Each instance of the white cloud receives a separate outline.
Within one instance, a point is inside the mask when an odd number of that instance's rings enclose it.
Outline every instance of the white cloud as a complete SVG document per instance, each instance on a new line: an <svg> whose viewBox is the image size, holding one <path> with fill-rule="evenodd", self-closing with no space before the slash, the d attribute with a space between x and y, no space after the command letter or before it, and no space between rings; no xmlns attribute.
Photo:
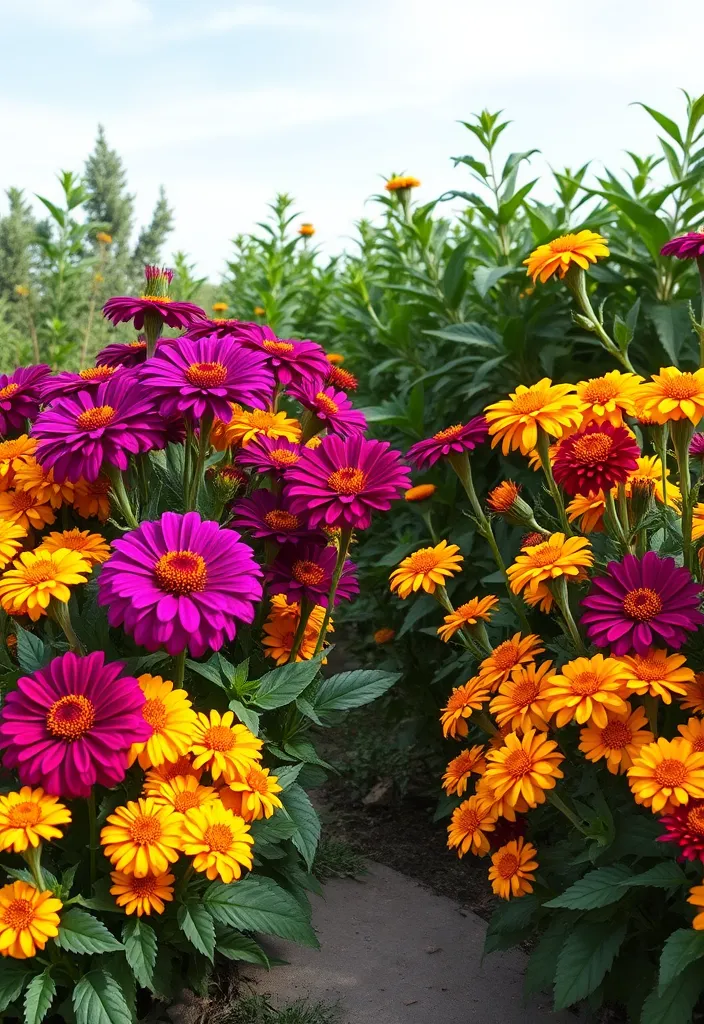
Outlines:
<svg viewBox="0 0 704 1024"><path fill-rule="evenodd" d="M65 28L97 30L114 29L128 29L149 24L153 19L147 3L142 0L22 0L21 4L14 0L0 0L0 16L14 16L25 23L31 19L38 24L53 23Z"/></svg>

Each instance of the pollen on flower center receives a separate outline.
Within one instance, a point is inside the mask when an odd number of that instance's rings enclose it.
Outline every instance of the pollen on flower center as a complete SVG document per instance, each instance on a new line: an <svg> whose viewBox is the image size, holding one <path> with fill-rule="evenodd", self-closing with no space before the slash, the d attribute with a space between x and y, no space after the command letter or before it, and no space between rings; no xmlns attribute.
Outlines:
<svg viewBox="0 0 704 1024"><path fill-rule="evenodd" d="M226 381L228 372L226 366L219 362L199 362L189 365L185 372L185 376L189 383L199 388L219 387Z"/></svg>
<svg viewBox="0 0 704 1024"><path fill-rule="evenodd" d="M107 405L90 408L79 414L76 420L76 425L79 429L86 430L96 430L108 426L112 421L115 415L114 407Z"/></svg>
<svg viewBox="0 0 704 1024"><path fill-rule="evenodd" d="M146 701L142 709L142 715L145 721L156 731L160 730L165 726L167 718L167 710L164 701L159 698L151 698Z"/></svg>
<svg viewBox="0 0 704 1024"><path fill-rule="evenodd" d="M294 351L294 345L289 342L282 341L264 340L262 346L266 351L272 354L287 354Z"/></svg>
<svg viewBox="0 0 704 1024"><path fill-rule="evenodd" d="M146 341L136 340L128 343L128 347L136 349L146 349L147 345Z"/></svg>
<svg viewBox="0 0 704 1024"><path fill-rule="evenodd" d="M624 612L633 619L644 621L648 621L654 618L662 611L663 605L660 596L650 588L637 588L627 593L623 601Z"/></svg>
<svg viewBox="0 0 704 1024"><path fill-rule="evenodd" d="M704 806L700 805L689 810L687 817L687 825L690 830L704 836Z"/></svg>
<svg viewBox="0 0 704 1024"><path fill-rule="evenodd" d="M131 839L137 843L148 844L157 842L162 837L162 827L158 818L144 815L138 815L131 824L129 828L129 834Z"/></svg>
<svg viewBox="0 0 704 1024"><path fill-rule="evenodd" d="M275 530L295 530L299 524L299 517L285 510L275 509L265 514L264 519L266 525Z"/></svg>
<svg viewBox="0 0 704 1024"><path fill-rule="evenodd" d="M427 573L438 567L439 559L433 550L429 551L418 551L411 555L408 568L410 573Z"/></svg>
<svg viewBox="0 0 704 1024"><path fill-rule="evenodd" d="M468 833L472 833L479 829L481 825L481 821L475 810L466 807L460 810L455 819L455 823L458 828Z"/></svg>
<svg viewBox="0 0 704 1024"><path fill-rule="evenodd" d="M294 465L300 460L300 455L296 452L285 449L272 449L269 454L271 461L280 466L289 466Z"/></svg>
<svg viewBox="0 0 704 1024"><path fill-rule="evenodd" d="M158 881L157 877L149 875L141 878L131 876L129 880L130 890L133 895L139 898L143 898L150 897L158 887Z"/></svg>
<svg viewBox="0 0 704 1024"><path fill-rule="evenodd" d="M327 483L330 488L338 493L349 496L360 493L366 485L367 479L367 474L363 471L357 468L351 467L343 467L331 473L328 478Z"/></svg>
<svg viewBox="0 0 704 1024"><path fill-rule="evenodd" d="M80 694L64 695L52 704L47 713L46 720L47 731L52 735L69 741L73 741L80 738L92 728L95 718L95 707L89 699Z"/></svg>
<svg viewBox="0 0 704 1024"><path fill-rule="evenodd" d="M506 759L504 763L504 767L507 773L515 778L522 777L532 770L533 762L528 753L523 748L512 752Z"/></svg>
<svg viewBox="0 0 704 1024"><path fill-rule="evenodd" d="M23 827L36 824L41 818L41 809L39 805L31 801L26 801L10 807L7 813L10 824L15 827Z"/></svg>
<svg viewBox="0 0 704 1024"><path fill-rule="evenodd" d="M318 409L327 415L335 415L339 409L338 404L322 391L321 391L316 394L315 398Z"/></svg>
<svg viewBox="0 0 704 1024"><path fill-rule="evenodd" d="M591 380L581 394L584 401L594 405L604 405L610 400L618 396L618 389L614 382L609 380Z"/></svg>
<svg viewBox="0 0 704 1024"><path fill-rule="evenodd" d="M253 426L259 429L267 429L275 424L275 414L266 410L254 409L251 414L251 422Z"/></svg>
<svg viewBox="0 0 704 1024"><path fill-rule="evenodd" d="M251 789L257 792L264 794L268 793L267 777L259 768L253 767L248 773L246 780Z"/></svg>
<svg viewBox="0 0 704 1024"><path fill-rule="evenodd" d="M433 440L442 442L456 439L461 433L463 429L463 424L456 424L440 431L433 435Z"/></svg>
<svg viewBox="0 0 704 1024"><path fill-rule="evenodd" d="M229 826L222 824L214 824L207 827L203 835L204 842L209 846L212 851L219 853L226 853L231 849L233 842L233 835Z"/></svg>
<svg viewBox="0 0 704 1024"><path fill-rule="evenodd" d="M79 376L85 380L103 380L112 377L116 371L115 367L104 365L100 366L90 367L79 372Z"/></svg>
<svg viewBox="0 0 704 1024"><path fill-rule="evenodd" d="M613 439L606 433L594 432L579 438L572 447L572 453L575 459L585 463L601 462L607 459L613 446Z"/></svg>
<svg viewBox="0 0 704 1024"><path fill-rule="evenodd" d="M636 654L632 659L635 664L635 669L637 674L637 678L643 681L650 682L661 679L666 670L663 662L649 657Z"/></svg>
<svg viewBox="0 0 704 1024"><path fill-rule="evenodd" d="M200 806L200 800L197 793L189 790L184 790L176 795L173 805L175 810L184 814L187 810Z"/></svg>
<svg viewBox="0 0 704 1024"><path fill-rule="evenodd" d="M661 383L662 389L665 395L669 398L679 400L691 398L700 392L701 386L692 373L686 372L673 378L664 378Z"/></svg>
<svg viewBox="0 0 704 1024"><path fill-rule="evenodd" d="M2 922L9 927L18 931L23 931L29 928L34 918L34 911L30 901L23 899L15 899L2 911Z"/></svg>
<svg viewBox="0 0 704 1024"><path fill-rule="evenodd" d="M160 586L168 592L180 595L203 591L207 582L207 566L202 556L190 550L168 551L159 559L154 568L154 573Z"/></svg>
<svg viewBox="0 0 704 1024"><path fill-rule="evenodd" d="M544 567L554 563L559 557L561 552L559 548L547 544L541 545L529 553L530 565L536 567Z"/></svg>
<svg viewBox="0 0 704 1024"><path fill-rule="evenodd" d="M615 720L610 722L601 732L601 736L604 746L610 749L622 749L630 743L632 739L632 733L630 728L623 722Z"/></svg>
<svg viewBox="0 0 704 1024"><path fill-rule="evenodd" d="M13 494L12 501L12 508L14 512L22 512L31 507L34 503L34 499L30 493L26 491L18 491Z"/></svg>
<svg viewBox="0 0 704 1024"><path fill-rule="evenodd" d="M578 674L571 682L571 686L573 691L581 695L591 695L599 690L600 684L598 676L592 672L587 671Z"/></svg>
<svg viewBox="0 0 704 1024"><path fill-rule="evenodd" d="M496 667L502 671L505 671L515 666L519 651L517 646L512 640L507 640L502 643L494 650L492 658Z"/></svg>
<svg viewBox="0 0 704 1024"><path fill-rule="evenodd" d="M6 399L12 397L16 393L19 388L18 384L13 382L8 384L0 390L0 400Z"/></svg>
<svg viewBox="0 0 704 1024"><path fill-rule="evenodd" d="M310 586L316 586L320 584L325 576L325 570L321 566L314 562L309 560L298 560L293 565L292 570L292 574L295 580L302 584Z"/></svg>
<svg viewBox="0 0 704 1024"><path fill-rule="evenodd" d="M498 871L502 878L507 879L512 877L515 873L519 865L516 856L512 854L506 853L499 860L497 866Z"/></svg>
<svg viewBox="0 0 704 1024"><path fill-rule="evenodd" d="M519 706L524 706L529 704L535 700L540 691L539 685L534 682L526 680L515 686L512 692L512 701Z"/></svg>
<svg viewBox="0 0 704 1024"><path fill-rule="evenodd" d="M573 233L558 237L548 243L549 247L554 253L569 252L574 251L575 246L579 246L579 238Z"/></svg>
<svg viewBox="0 0 704 1024"><path fill-rule="evenodd" d="M159 303L169 303L172 301L170 297L162 295L161 296L157 295L144 294L139 297L145 301Z"/></svg>
<svg viewBox="0 0 704 1024"><path fill-rule="evenodd" d="M211 750L222 752L226 752L232 749L235 745L235 737L231 729L225 726L212 726L205 731L202 742L205 747Z"/></svg>
<svg viewBox="0 0 704 1024"><path fill-rule="evenodd" d="M518 395L514 398L512 403L514 412L521 414L529 414L537 411L543 408L546 402L547 398L546 392L539 390L532 390Z"/></svg>
<svg viewBox="0 0 704 1024"><path fill-rule="evenodd" d="M685 766L681 761L672 758L665 759L655 768L654 777L660 786L669 787L675 787L680 786L685 779L687 774Z"/></svg>

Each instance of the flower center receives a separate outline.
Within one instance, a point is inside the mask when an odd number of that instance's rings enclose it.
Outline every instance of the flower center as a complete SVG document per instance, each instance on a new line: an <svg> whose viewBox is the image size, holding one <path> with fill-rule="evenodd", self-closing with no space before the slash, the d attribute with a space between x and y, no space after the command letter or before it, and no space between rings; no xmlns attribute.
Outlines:
<svg viewBox="0 0 704 1024"><path fill-rule="evenodd" d="M316 563L310 560L298 560L293 565L292 570L292 574L295 580L300 583L307 586L316 586L320 584L325 577L325 571L323 567Z"/></svg>
<svg viewBox="0 0 704 1024"><path fill-rule="evenodd" d="M267 794L268 790L267 777L259 768L253 767L249 772L246 778L247 783L253 791L263 794Z"/></svg>
<svg viewBox="0 0 704 1024"><path fill-rule="evenodd" d="M512 752L504 762L504 768L513 778L521 778L530 772L533 767L533 761L526 751L520 749Z"/></svg>
<svg viewBox="0 0 704 1024"><path fill-rule="evenodd" d="M90 408L79 414L76 420L76 426L82 430L95 430L106 427L111 423L115 415L114 407L107 405Z"/></svg>
<svg viewBox="0 0 704 1024"><path fill-rule="evenodd" d="M262 347L268 352L275 355L280 354L287 354L294 351L294 345L289 342L283 341L263 340Z"/></svg>
<svg viewBox="0 0 704 1024"><path fill-rule="evenodd" d="M219 752L226 752L231 750L236 745L235 737L231 729L225 726L212 726L206 730L203 739L203 745L208 749Z"/></svg>
<svg viewBox="0 0 704 1024"><path fill-rule="evenodd" d="M325 414L329 416L337 414L339 408L337 403L332 400L325 392L321 391L316 394L315 399L318 409Z"/></svg>
<svg viewBox="0 0 704 1024"><path fill-rule="evenodd" d="M607 460L613 446L613 439L606 433L594 432L577 439L572 448L572 455L581 462L590 464Z"/></svg>
<svg viewBox="0 0 704 1024"><path fill-rule="evenodd" d="M494 650L492 658L495 666L502 671L506 671L512 668L516 664L519 653L517 645L512 640L507 640L502 643Z"/></svg>
<svg viewBox="0 0 704 1024"><path fill-rule="evenodd" d="M701 804L690 809L687 816L687 824L690 830L704 836L704 805Z"/></svg>
<svg viewBox="0 0 704 1024"><path fill-rule="evenodd" d="M516 685L513 691L512 698L514 704L520 707L525 707L534 701L540 692L540 687L535 682L526 680Z"/></svg>
<svg viewBox="0 0 704 1024"><path fill-rule="evenodd" d="M29 928L34 918L34 911L30 901L23 899L15 899L2 911L2 920L5 925L17 931L22 931Z"/></svg>
<svg viewBox="0 0 704 1024"><path fill-rule="evenodd" d="M481 821L475 810L466 807L458 816L456 820L457 826L463 831L467 833L473 833L479 830L481 826Z"/></svg>
<svg viewBox="0 0 704 1024"><path fill-rule="evenodd" d="M162 296L156 295L144 294L139 297L145 301L159 303L169 303L173 300L167 296L161 295Z"/></svg>
<svg viewBox="0 0 704 1024"><path fill-rule="evenodd" d="M409 564L408 568L410 572L418 574L425 574L437 568L439 561L437 556L433 550L428 551L423 551L415 552L410 558Z"/></svg>
<svg viewBox="0 0 704 1024"><path fill-rule="evenodd" d="M704 734L699 734L692 742L693 750L696 752L704 752Z"/></svg>
<svg viewBox="0 0 704 1024"><path fill-rule="evenodd" d="M210 847L211 851L224 854L230 851L233 843L233 837L232 830L227 825L221 824L215 824L210 826L205 830L203 838L205 843Z"/></svg>
<svg viewBox="0 0 704 1024"><path fill-rule="evenodd" d="M697 381L693 374L689 372L685 372L676 377L664 380L661 385L664 394L669 398L677 400L689 399L701 392L701 386Z"/></svg>
<svg viewBox="0 0 704 1024"><path fill-rule="evenodd" d="M499 859L497 866L498 872L503 879L509 879L515 874L519 866L518 859L512 854L506 853Z"/></svg>
<svg viewBox="0 0 704 1024"><path fill-rule="evenodd" d="M91 729L95 720L95 708L92 702L83 695L77 694L63 696L52 704L47 713L46 722L47 731L52 735L69 741L73 741L80 738Z"/></svg>
<svg viewBox="0 0 704 1024"><path fill-rule="evenodd" d="M654 774L655 779L660 786L669 788L680 786L685 780L687 775L687 771L684 764L678 760L670 758L663 760L656 768Z"/></svg>
<svg viewBox="0 0 704 1024"><path fill-rule="evenodd" d="M529 414L537 411L543 408L547 400L547 395L545 391L541 390L531 390L516 396L513 400L513 412L521 414Z"/></svg>
<svg viewBox="0 0 704 1024"><path fill-rule="evenodd" d="M636 654L632 659L635 664L635 670L637 674L637 678L643 681L650 682L662 679L667 673L665 663L649 657Z"/></svg>
<svg viewBox="0 0 704 1024"><path fill-rule="evenodd" d="M592 695L600 689L600 682L598 677L594 672L586 671L577 675L571 682L571 687L574 692L581 695Z"/></svg>
<svg viewBox="0 0 704 1024"><path fill-rule="evenodd" d="M454 440L459 437L463 429L463 424L455 424L438 432L433 435L433 440L442 442Z"/></svg>
<svg viewBox="0 0 704 1024"><path fill-rule="evenodd" d="M604 405L610 400L618 396L618 388L612 381L599 379L589 381L582 394L583 400L594 405Z"/></svg>
<svg viewBox="0 0 704 1024"><path fill-rule="evenodd" d="M162 836L162 827L160 821L155 817L144 815L138 815L129 827L129 833L130 837L134 842L142 844L151 844L157 842Z"/></svg>
<svg viewBox="0 0 704 1024"><path fill-rule="evenodd" d="M142 878L130 877L129 882L132 895L140 898L151 897L154 893L158 886L158 879L154 876L147 876Z"/></svg>
<svg viewBox="0 0 704 1024"><path fill-rule="evenodd" d="M159 559L154 568L154 573L161 588L171 593L182 595L204 591L207 581L207 569L205 561L201 555L189 550L168 551Z"/></svg>
<svg viewBox="0 0 704 1024"><path fill-rule="evenodd" d="M269 454L271 461L277 465L282 466L288 466L296 464L300 460L300 455L296 452L285 449L273 449Z"/></svg>
<svg viewBox="0 0 704 1024"><path fill-rule="evenodd" d="M632 741L632 733L630 728L623 722L616 720L608 723L606 727L601 732L602 744L609 749L623 749Z"/></svg>
<svg viewBox="0 0 704 1024"><path fill-rule="evenodd" d="M296 515L284 510L276 509L265 514L264 519L267 526L274 530L288 531L297 529L299 524L299 519Z"/></svg>
<svg viewBox="0 0 704 1024"><path fill-rule="evenodd" d="M328 478L327 484L330 488L338 493L349 496L360 493L365 487L367 482L367 474L360 469L352 467L343 467L333 472Z"/></svg>
<svg viewBox="0 0 704 1024"><path fill-rule="evenodd" d="M180 813L184 813L188 810L200 806L200 798L197 792L188 790L177 793L173 803L174 809Z"/></svg>
<svg viewBox="0 0 704 1024"><path fill-rule="evenodd" d="M266 429L275 425L276 421L275 414L268 411L255 409L249 415L249 421L254 426L261 429Z"/></svg>
<svg viewBox="0 0 704 1024"><path fill-rule="evenodd" d="M578 240L574 234L567 234L551 241L548 245L553 253L570 252L574 250Z"/></svg>
<svg viewBox="0 0 704 1024"><path fill-rule="evenodd" d="M8 384L4 387L0 389L0 400L6 399L11 397L17 392L19 388L18 384L13 382Z"/></svg>
<svg viewBox="0 0 704 1024"><path fill-rule="evenodd" d="M23 512L34 505L34 497L28 492L25 491L15 492L12 498L12 507L14 512Z"/></svg>
<svg viewBox="0 0 704 1024"><path fill-rule="evenodd" d="M165 727L167 719L167 711L166 706L163 700L159 698L147 699L142 709L142 714L145 721L152 726L156 733Z"/></svg>
<svg viewBox="0 0 704 1024"><path fill-rule="evenodd" d="M103 380L111 377L116 372L116 368L106 365L101 366L91 367L79 372L79 376L85 380Z"/></svg>
<svg viewBox="0 0 704 1024"><path fill-rule="evenodd" d="M146 349L147 345L146 341L136 340L128 343L128 347L135 349Z"/></svg>
<svg viewBox="0 0 704 1024"><path fill-rule="evenodd" d="M176 762L165 762L159 769L159 777L166 781L170 781L176 777L192 775L191 763L189 757L184 755L179 758Z"/></svg>
<svg viewBox="0 0 704 1024"><path fill-rule="evenodd" d="M22 827L30 825L34 825L41 819L41 809L38 804L30 801L27 801L11 807L8 812L8 818L11 825L15 827Z"/></svg>
<svg viewBox="0 0 704 1024"><path fill-rule="evenodd" d="M545 542L545 543L537 546L528 555L529 561L529 565L536 567L544 567L552 564L557 561L560 556L560 549Z"/></svg>
<svg viewBox="0 0 704 1024"><path fill-rule="evenodd" d="M448 711L456 711L464 709L469 703L467 696L463 688L459 688L449 696L446 706Z"/></svg>
<svg viewBox="0 0 704 1024"><path fill-rule="evenodd" d="M650 588L638 588L628 592L623 601L623 610L630 618L641 621L648 621L654 618L662 611L663 605L660 596Z"/></svg>
<svg viewBox="0 0 704 1024"><path fill-rule="evenodd" d="M185 372L185 376L189 383L200 388L205 388L220 387L225 383L228 374L227 367L223 364L219 362L200 362L189 365Z"/></svg>

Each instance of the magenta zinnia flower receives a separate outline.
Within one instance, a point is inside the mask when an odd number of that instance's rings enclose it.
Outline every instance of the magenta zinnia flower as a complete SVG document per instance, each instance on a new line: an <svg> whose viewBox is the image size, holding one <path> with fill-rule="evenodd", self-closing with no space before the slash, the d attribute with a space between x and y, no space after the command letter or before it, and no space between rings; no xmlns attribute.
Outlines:
<svg viewBox="0 0 704 1024"><path fill-rule="evenodd" d="M314 604L328 606L328 596L337 559L337 550L335 546L328 546L312 543L286 544L281 550L272 564L266 567L265 573L269 592L273 595L283 593L290 602L299 602L304 598ZM335 606L342 600L350 600L359 590L354 564L347 558L342 572L335 597Z"/></svg>
<svg viewBox="0 0 704 1024"><path fill-rule="evenodd" d="M704 233L700 232L690 232L682 236L676 237L668 241L661 249L661 255L670 256L674 256L679 259L696 259L704 257Z"/></svg>
<svg viewBox="0 0 704 1024"><path fill-rule="evenodd" d="M134 329L138 331L144 326L145 318L150 316L172 328L184 329L205 317L205 312L199 307L191 303L174 301L167 296L166 291L173 277L173 271L166 269L148 265L145 269L146 285L146 293L139 297L123 296L110 298L103 307L104 316L115 325L121 322L133 321Z"/></svg>
<svg viewBox="0 0 704 1024"><path fill-rule="evenodd" d="M260 487L251 496L237 500L232 507L234 526L243 531L249 530L253 537L274 540L280 545L289 541L312 538L312 532L306 518L299 513L292 513L289 502L269 490Z"/></svg>
<svg viewBox="0 0 704 1024"><path fill-rule="evenodd" d="M184 336L196 340L200 338L216 334L218 338L230 337L240 341L249 337L248 328L256 325L234 319L202 319L190 325Z"/></svg>
<svg viewBox="0 0 704 1024"><path fill-rule="evenodd" d="M246 331L238 331L238 337L243 343L248 344L265 353L278 384L283 386L315 383L316 388L321 387L327 376L330 365L321 346L309 340L279 339L268 326L249 324Z"/></svg>
<svg viewBox="0 0 704 1024"><path fill-rule="evenodd" d="M237 465L251 466L259 473L270 472L280 475L299 462L301 457L301 446L295 442L291 442L283 438L272 438L260 434L237 452Z"/></svg>
<svg viewBox="0 0 704 1024"><path fill-rule="evenodd" d="M127 469L130 454L139 454L152 449L164 447L166 425L155 409L150 394L138 385L130 373L124 372L90 392L85 390L56 401L40 414L35 425L34 434L38 439L37 460L47 468L53 468L55 481L59 483L67 479L75 482L81 477L94 482L106 463L123 470Z"/></svg>
<svg viewBox="0 0 704 1024"><path fill-rule="evenodd" d="M108 608L108 622L113 627L122 626L135 642L152 652L163 646L170 655L180 654L187 646L194 657L220 649L225 641L235 639L237 622L252 623L254 616L254 603L262 597L261 570L255 562L251 548L240 540L239 534L212 521L203 521L197 511L182 515L166 511L158 521L144 522L138 528L113 541L114 553L103 566L99 581L98 603Z"/></svg>
<svg viewBox="0 0 704 1024"><path fill-rule="evenodd" d="M484 416L477 416L465 424L457 424L444 429L435 434L431 437L416 443L408 450L407 457L419 468L433 465L440 459L451 455L473 450L479 444L485 441L488 433L488 426Z"/></svg>
<svg viewBox="0 0 704 1024"><path fill-rule="evenodd" d="M153 731L141 714L146 699L136 678L123 674L123 662L105 663L105 654L99 651L80 658L70 652L56 658L31 676L19 678L17 689L7 694L0 716L0 745L6 749L3 761L6 768L16 769L22 784L42 786L49 794L71 799L88 797L95 783L111 788L123 781L127 765L127 752L132 744L146 741Z"/></svg>
<svg viewBox="0 0 704 1024"><path fill-rule="evenodd" d="M25 420L32 421L36 418L41 400L41 387L43 379L51 372L50 367L44 364L39 364L26 367L19 367L10 375L0 373L0 435L8 435L12 430L25 429Z"/></svg>
<svg viewBox="0 0 704 1024"><path fill-rule="evenodd" d="M230 339L211 336L195 340L183 338L174 343L161 346L153 358L149 359L140 372L141 379L153 393L163 416L168 417L179 415L197 419L204 417L217 418L226 423L232 418L231 402L258 408L266 408L273 392L274 380L263 355L237 344Z"/></svg>
<svg viewBox="0 0 704 1024"><path fill-rule="evenodd" d="M658 842L673 842L678 844L681 850L677 859L683 862L698 860L704 862L704 800L690 800L687 804L679 806L673 811L659 818L659 824L665 827L666 833L656 838Z"/></svg>
<svg viewBox="0 0 704 1024"><path fill-rule="evenodd" d="M76 373L69 371L63 371L55 376L51 376L44 378L41 384L42 404L48 404L55 400L82 390L91 391L96 390L100 384L112 379L116 374L123 371L123 367L118 364L114 366L106 365L91 367Z"/></svg>
<svg viewBox="0 0 704 1024"><path fill-rule="evenodd" d="M662 558L650 550L641 559L629 553L619 562L611 561L607 567L607 575L593 579L591 592L581 603L587 610L581 618L591 640L599 647L611 646L613 655L622 655L634 649L640 654L658 642L674 649L679 648L686 642L688 632L695 632L704 621L704 616L699 610L701 588L686 569L677 567L673 558Z"/></svg>
<svg viewBox="0 0 704 1024"><path fill-rule="evenodd" d="M605 424L593 424L561 441L553 463L553 471L555 479L569 495L590 495L602 491L606 492L619 483L625 482L631 472L636 469L640 451L635 441L624 427Z"/></svg>
<svg viewBox="0 0 704 1024"><path fill-rule="evenodd" d="M308 381L297 385L293 385L288 389L291 396L295 398L319 421L315 433L325 428L332 433L343 437L362 434L368 425L363 414L353 406L348 396L343 392L331 387L323 387L321 382Z"/></svg>
<svg viewBox="0 0 704 1024"><path fill-rule="evenodd" d="M97 354L96 361L96 366L118 366L133 367L143 364L147 357L147 342L142 334L138 339L128 343L116 342L110 343Z"/></svg>
<svg viewBox="0 0 704 1024"><path fill-rule="evenodd" d="M697 433L692 436L689 448L689 453L691 457L699 459L704 459L704 433Z"/></svg>
<svg viewBox="0 0 704 1024"><path fill-rule="evenodd" d="M389 443L356 436L345 439L332 435L324 438L317 449L302 449L300 462L286 472L286 496L290 498L292 511L307 513L311 525L344 526L360 529L369 528L373 511L387 511L410 485L410 472L401 462L400 453L391 449Z"/></svg>

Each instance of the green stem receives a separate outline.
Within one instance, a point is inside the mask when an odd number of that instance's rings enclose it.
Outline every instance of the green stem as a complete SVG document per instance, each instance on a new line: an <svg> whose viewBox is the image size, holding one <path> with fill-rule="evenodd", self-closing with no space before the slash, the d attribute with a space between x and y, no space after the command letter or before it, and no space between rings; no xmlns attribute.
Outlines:
<svg viewBox="0 0 704 1024"><path fill-rule="evenodd" d="M692 572L693 566L693 556L692 537L693 515L692 495L689 459L689 446L694 429L688 419L670 422L670 434L679 470L679 482L682 498L682 511L681 515L683 544L683 565Z"/></svg>
<svg viewBox="0 0 704 1024"><path fill-rule="evenodd" d="M626 551L628 546L627 537L624 533L622 525L616 507L613 495L610 490L605 492L605 514L604 521L606 526L615 534L615 538L622 546Z"/></svg>
<svg viewBox="0 0 704 1024"><path fill-rule="evenodd" d="M591 324L594 332L599 338L606 350L630 372L636 373L628 357L627 352L623 352L604 329L603 325L595 313L588 295L586 285L586 277L584 271L580 268L570 268L570 270L565 277L565 282L572 292L583 314Z"/></svg>
<svg viewBox="0 0 704 1024"><path fill-rule="evenodd" d="M548 801L566 817L581 834L588 835L589 831L575 812L571 810L565 802L553 790L547 792L546 796Z"/></svg>
<svg viewBox="0 0 704 1024"><path fill-rule="evenodd" d="M618 483L618 505L621 522L625 538L628 539L630 536L631 529L629 520L628 505L625 487L625 483Z"/></svg>
<svg viewBox="0 0 704 1024"><path fill-rule="evenodd" d="M83 647L72 626L69 609L67 604L52 598L49 606L48 613L59 626L63 632L68 642L70 650L74 653L80 656L84 653Z"/></svg>
<svg viewBox="0 0 704 1024"><path fill-rule="evenodd" d="M565 576L560 576L552 581L552 592L556 602L561 612L570 636L575 644L578 653L583 656L587 654L585 646L570 609Z"/></svg>
<svg viewBox="0 0 704 1024"><path fill-rule="evenodd" d="M157 342L162 332L163 324L161 317L153 312L146 312L144 318L143 331L147 341L147 359L151 358L154 355Z"/></svg>
<svg viewBox="0 0 704 1024"><path fill-rule="evenodd" d="M334 600L352 539L353 529L345 524L341 530L337 562L332 576L328 599L328 603L315 650L314 656L320 653L324 644L330 619L334 605Z"/></svg>
<svg viewBox="0 0 704 1024"><path fill-rule="evenodd" d="M546 478L549 490L557 510L559 521L565 536L570 537L575 536L568 520L562 496L554 477L551 466L549 452L550 442L549 435L539 427L537 439L537 449L544 474Z"/></svg>
<svg viewBox="0 0 704 1024"><path fill-rule="evenodd" d="M23 855L37 886L40 892L46 891L47 887L43 874L41 866L41 859L42 845L41 841L37 847L28 846Z"/></svg>
<svg viewBox="0 0 704 1024"><path fill-rule="evenodd" d="M137 529L139 524L132 509L131 504L125 486L123 474L117 467L110 465L107 470L111 481L113 494L124 519L130 529Z"/></svg>
<svg viewBox="0 0 704 1024"><path fill-rule="evenodd" d="M490 736L495 736L499 734L497 729L494 725L486 711L480 711L472 718L480 728Z"/></svg>
<svg viewBox="0 0 704 1024"><path fill-rule="evenodd" d="M304 637L307 624L314 605L307 597L302 597L300 605L299 621L295 632L291 651L288 659L289 663L294 663Z"/></svg>
<svg viewBox="0 0 704 1024"><path fill-rule="evenodd" d="M90 878L91 890L97 879L97 855L98 843L96 806L94 789L92 789L87 801L87 806L89 825L90 874Z"/></svg>
<svg viewBox="0 0 704 1024"><path fill-rule="evenodd" d="M202 481L205 463L210 444L210 432L212 425L212 416L204 415L200 421L197 457L187 493L186 512L190 511L196 508L199 490Z"/></svg>
<svg viewBox="0 0 704 1024"><path fill-rule="evenodd" d="M176 689L180 689L184 687L185 666L187 654L186 647L184 650L177 655L174 660L173 682Z"/></svg>
<svg viewBox="0 0 704 1024"><path fill-rule="evenodd" d="M432 515L430 509L421 510L421 515L427 527L429 535L434 545L438 545L438 537L432 523Z"/></svg>

